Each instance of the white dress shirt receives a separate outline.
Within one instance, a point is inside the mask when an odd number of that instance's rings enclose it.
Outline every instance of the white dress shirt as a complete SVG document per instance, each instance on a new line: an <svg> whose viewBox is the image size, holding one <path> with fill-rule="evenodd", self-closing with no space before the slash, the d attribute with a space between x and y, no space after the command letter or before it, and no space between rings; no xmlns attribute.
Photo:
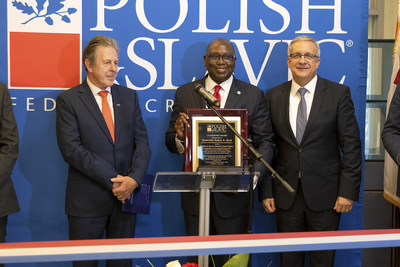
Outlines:
<svg viewBox="0 0 400 267"><path fill-rule="evenodd" d="M301 99L301 97L298 91L302 86L298 85L294 80L292 80L291 89L289 99L289 118L291 127L294 134L296 137L296 128L297 114L299 103ZM307 89L307 91L304 96L306 101L307 109L307 119L308 119L310 112L315 92L317 80L317 76L315 76L309 83L304 86L303 87Z"/></svg>
<svg viewBox="0 0 400 267"><path fill-rule="evenodd" d="M221 99L220 108L224 108L229 94L230 89L232 85L233 79L233 75L231 75L230 78L220 84L221 88L219 92ZM210 77L211 76L207 76L207 77L205 80L205 89L212 94L215 92L214 88L217 84L217 83L213 81Z"/></svg>

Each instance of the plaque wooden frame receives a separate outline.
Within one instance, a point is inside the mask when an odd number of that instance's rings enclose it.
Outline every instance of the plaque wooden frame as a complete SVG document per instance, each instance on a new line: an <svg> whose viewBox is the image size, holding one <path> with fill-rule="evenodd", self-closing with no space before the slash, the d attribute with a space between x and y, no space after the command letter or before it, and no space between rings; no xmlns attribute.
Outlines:
<svg viewBox="0 0 400 267"><path fill-rule="evenodd" d="M197 137L197 125L192 122L197 121L197 118L201 117L202 123L223 123L217 115L210 109L187 109L185 110L189 117L189 121L190 129L186 128L185 150L184 155L184 171L191 172L196 172L199 165L198 155L194 154L197 150L194 146L197 142L192 140ZM230 123L238 123L238 116L240 120L240 129L234 128L241 134L243 138L248 139L249 135L249 114L247 109L218 109L218 112ZM247 149L241 142L239 138L235 137L234 139L235 149L234 147L235 155L235 161L234 166L243 166L243 155L248 155ZM230 131L227 127L227 132Z"/></svg>

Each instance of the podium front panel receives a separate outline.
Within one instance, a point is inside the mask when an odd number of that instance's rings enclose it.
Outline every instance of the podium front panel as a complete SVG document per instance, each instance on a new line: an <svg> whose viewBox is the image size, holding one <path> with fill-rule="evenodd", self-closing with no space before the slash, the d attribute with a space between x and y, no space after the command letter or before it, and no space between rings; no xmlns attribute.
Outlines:
<svg viewBox="0 0 400 267"><path fill-rule="evenodd" d="M153 187L153 192L199 192L202 179L204 179L206 175L211 175L215 177L215 181L212 187L208 188L213 192L245 192L249 191L249 180L250 176L249 172L225 171L210 171L208 172L158 172L155 177Z"/></svg>
<svg viewBox="0 0 400 267"><path fill-rule="evenodd" d="M155 177L153 185L153 191L156 192L199 192L200 185L201 181L201 173L179 172L158 172Z"/></svg>

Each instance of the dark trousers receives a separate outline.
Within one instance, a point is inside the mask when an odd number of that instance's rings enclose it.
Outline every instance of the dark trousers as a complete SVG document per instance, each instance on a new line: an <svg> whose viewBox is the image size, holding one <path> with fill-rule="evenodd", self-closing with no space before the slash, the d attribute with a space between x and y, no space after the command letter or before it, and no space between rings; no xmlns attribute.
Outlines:
<svg viewBox="0 0 400 267"><path fill-rule="evenodd" d="M226 218L221 217L216 208L214 199L211 193L210 206L210 219L209 234L212 235L239 234L246 234L248 229L248 221L249 219L247 214L242 216ZM184 213L186 233L187 236L198 236L199 232L199 216L186 213ZM219 255L212 258L215 260L215 266L223 266L225 262L229 260L232 255ZM188 258L189 262L198 263L198 257L193 256ZM211 262L208 266L214 266Z"/></svg>
<svg viewBox="0 0 400 267"><path fill-rule="evenodd" d="M4 217L0 217L0 243L5 243L6 232L6 228L7 224L8 216L2 216ZM4 267L4 265L0 263L0 267Z"/></svg>
<svg viewBox="0 0 400 267"><path fill-rule="evenodd" d="M112 213L106 216L96 217L82 217L68 216L69 224L69 236L70 240L95 239L102 239L104 235L107 239L118 238L133 238L135 234L136 214L128 213L123 213L116 204ZM120 260L106 260L106 267L132 267L132 259L122 259ZM72 263L74 267L94 267L98 266L98 261L76 261Z"/></svg>
<svg viewBox="0 0 400 267"><path fill-rule="evenodd" d="M278 208L276 212L277 224L278 232L292 232L315 231L334 231L338 230L340 218L340 213L336 212L332 209L320 211L314 211L309 208L305 201L300 182L299 184L298 190L292 207L286 210ZM333 267L334 265L335 250L326 250L322 251L308 251L310 267ZM305 259L305 252L288 252L286 253L281 253L280 258L282 267L303 267Z"/></svg>

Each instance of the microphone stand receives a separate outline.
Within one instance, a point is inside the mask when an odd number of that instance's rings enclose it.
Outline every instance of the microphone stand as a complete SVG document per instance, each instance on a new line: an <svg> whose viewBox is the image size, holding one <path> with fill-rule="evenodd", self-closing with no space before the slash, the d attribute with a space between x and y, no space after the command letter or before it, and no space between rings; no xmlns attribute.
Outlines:
<svg viewBox="0 0 400 267"><path fill-rule="evenodd" d="M294 194L295 190L285 181L281 178L279 174L263 159L261 154L252 146L250 142L241 136L226 120L215 108L206 101L205 101L207 105L221 120L241 141L251 153L255 156L256 160L261 161L270 171L272 177L278 179L283 186L291 193L289 194ZM250 235L252 232L252 215L253 211L254 193L253 187L254 169L254 165L249 165L250 178L249 183L249 210L248 227L247 231ZM252 261L250 254L249 256L248 266L251 266ZM246 157L249 158L249 156Z"/></svg>
<svg viewBox="0 0 400 267"><path fill-rule="evenodd" d="M269 170L271 172L271 176L274 178L278 179L283 186L290 192L288 193L294 194L295 190L284 180L280 176L263 158L261 154L244 138L234 129L218 111L211 105L206 101L205 101L208 107L223 121L225 125L227 125L231 130L241 141L251 153L255 156L256 160L258 160L264 164ZM252 192L252 187L251 190Z"/></svg>
<svg viewBox="0 0 400 267"><path fill-rule="evenodd" d="M250 142L241 136L226 120L212 105L208 103L208 101L204 99L207 105L221 120L241 141L251 153L255 156L256 160L261 161L270 171L272 177L278 179L281 183L291 194L295 193L294 189L285 181L281 178L279 174L263 159L261 154L252 146ZM250 163L249 165L250 179L249 184L250 188L249 189L249 212L248 227L247 231L250 235L252 232L252 223L253 203L254 193L253 189L254 165L250 166ZM249 259L248 266L251 266L251 255L249 255Z"/></svg>

